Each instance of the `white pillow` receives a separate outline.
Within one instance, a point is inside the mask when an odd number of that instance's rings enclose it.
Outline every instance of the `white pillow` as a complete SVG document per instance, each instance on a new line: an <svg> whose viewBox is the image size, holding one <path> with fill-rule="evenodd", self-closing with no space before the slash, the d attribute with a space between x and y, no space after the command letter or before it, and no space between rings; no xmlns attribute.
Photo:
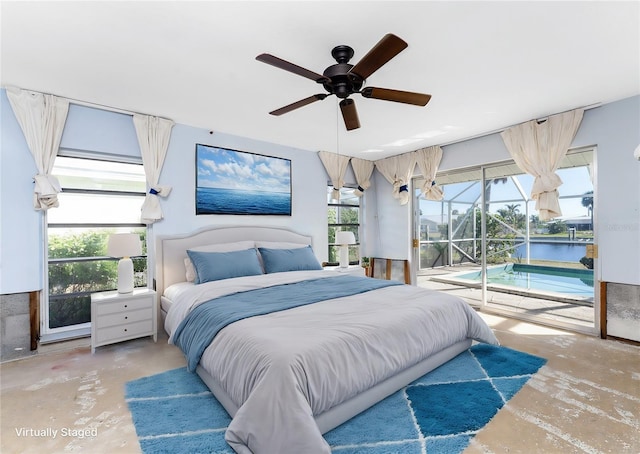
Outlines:
<svg viewBox="0 0 640 454"><path fill-rule="evenodd" d="M190 258L186 257L184 260L185 267L186 271L186 281L189 282L195 282L196 275L196 271L194 266Z"/></svg>
<svg viewBox="0 0 640 454"><path fill-rule="evenodd" d="M191 251L206 252L230 252L238 250L244 250L256 247L255 246L255 242L248 240L246 241L242 241L227 243L222 243L206 245L190 248ZM195 268L190 258L186 257L184 261L186 273L185 274L187 282L195 282L196 274Z"/></svg>
<svg viewBox="0 0 640 454"><path fill-rule="evenodd" d="M250 249L255 247L255 242L251 240L242 241L227 243L219 243L206 245L195 247L190 247L189 250L201 252L231 252L233 251Z"/></svg>
<svg viewBox="0 0 640 454"><path fill-rule="evenodd" d="M255 248L280 249L290 249L303 248L308 246L308 244L287 242L258 241L255 241Z"/></svg>

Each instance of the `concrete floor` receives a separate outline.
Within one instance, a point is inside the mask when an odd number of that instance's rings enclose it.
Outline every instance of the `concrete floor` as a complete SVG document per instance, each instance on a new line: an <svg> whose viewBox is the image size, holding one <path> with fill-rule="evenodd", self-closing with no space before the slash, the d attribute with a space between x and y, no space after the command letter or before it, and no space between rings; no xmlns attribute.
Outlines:
<svg viewBox="0 0 640 454"><path fill-rule="evenodd" d="M572 333L487 314L481 314L493 329L503 345L547 358L548 362L475 438L465 452L469 454L492 453L640 453L640 347L585 335ZM93 356L87 339L41 347L36 356L0 364L0 424L1 432L0 453L138 453L140 448L124 397L124 385L127 381L185 365L185 360L176 347L167 344L166 337L161 336L156 344L147 338L99 348Z"/></svg>

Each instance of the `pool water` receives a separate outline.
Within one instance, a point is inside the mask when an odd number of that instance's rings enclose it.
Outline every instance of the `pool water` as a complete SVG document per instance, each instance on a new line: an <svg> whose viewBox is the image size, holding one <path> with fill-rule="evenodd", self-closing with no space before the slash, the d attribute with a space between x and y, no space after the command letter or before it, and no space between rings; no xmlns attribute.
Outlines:
<svg viewBox="0 0 640 454"><path fill-rule="evenodd" d="M579 297L594 298L594 279L592 270L571 269L554 267L518 264L508 264L503 266L488 268L487 273L487 285L493 284L516 287L532 290L546 291ZM454 276L458 278L477 282L481 282L481 274L479 271Z"/></svg>

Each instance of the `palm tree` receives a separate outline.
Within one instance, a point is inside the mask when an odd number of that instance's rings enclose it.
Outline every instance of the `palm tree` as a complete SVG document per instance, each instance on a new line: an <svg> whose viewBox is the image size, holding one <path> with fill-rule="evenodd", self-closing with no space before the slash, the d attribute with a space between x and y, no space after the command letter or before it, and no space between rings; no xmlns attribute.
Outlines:
<svg viewBox="0 0 640 454"><path fill-rule="evenodd" d="M491 191L492 185L494 185L499 183L504 184L506 184L508 179L505 177L501 177L503 178L496 178L494 179L486 180L485 193L485 212L489 212L489 208L491 200Z"/></svg>
<svg viewBox="0 0 640 454"><path fill-rule="evenodd" d="M498 210L498 214L500 214L505 222L512 226L514 229L523 230L526 225L526 216L519 212L519 204L506 204L504 208Z"/></svg>
<svg viewBox="0 0 640 454"><path fill-rule="evenodd" d="M540 222L539 215L533 214L531 215L530 216L530 224L531 228L535 230L536 229L539 227Z"/></svg>
<svg viewBox="0 0 640 454"><path fill-rule="evenodd" d="M593 191L589 191L582 195L581 203L583 207L587 208L588 212L588 214L590 217L590 230L593 230Z"/></svg>

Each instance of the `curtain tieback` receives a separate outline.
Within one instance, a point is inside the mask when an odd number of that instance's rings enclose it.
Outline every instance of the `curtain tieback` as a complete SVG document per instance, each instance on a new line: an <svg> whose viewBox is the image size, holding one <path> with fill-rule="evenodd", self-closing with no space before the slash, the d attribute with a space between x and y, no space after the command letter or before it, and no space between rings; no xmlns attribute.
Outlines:
<svg viewBox="0 0 640 454"><path fill-rule="evenodd" d="M145 223L153 223L163 218L163 216L158 196L167 197L171 191L171 186L160 186L156 185L151 187L143 203L141 210L141 220Z"/></svg>
<svg viewBox="0 0 640 454"><path fill-rule="evenodd" d="M444 193L442 189L436 183L433 179L429 184L428 180L422 187L422 191L426 199L431 200L440 200L444 197Z"/></svg>
<svg viewBox="0 0 640 454"><path fill-rule="evenodd" d="M59 181L55 176L48 174L38 174L34 176L35 187L34 185L34 208L37 210L48 210L49 208L58 207L59 205L57 194L62 191Z"/></svg>
<svg viewBox="0 0 640 454"><path fill-rule="evenodd" d="M402 180L395 180L393 184L393 193L395 198L399 198L400 193L404 192L408 192L408 184L406 183Z"/></svg>
<svg viewBox="0 0 640 454"><path fill-rule="evenodd" d="M357 187L358 188L354 190L354 194L359 197L363 196L364 193L366 189L370 187L370 182L368 181L364 182L363 181L362 185L358 185Z"/></svg>
<svg viewBox="0 0 640 454"><path fill-rule="evenodd" d="M161 186L158 185L150 187L150 188L148 193L152 195L157 195L163 197L167 197L170 193L172 189L172 187L168 186Z"/></svg>
<svg viewBox="0 0 640 454"><path fill-rule="evenodd" d="M33 191L42 196L51 196L57 194L61 192L61 188L60 184L58 180L55 176L48 174L38 174L34 176L35 187Z"/></svg>
<svg viewBox="0 0 640 454"><path fill-rule="evenodd" d="M408 188L408 184L401 180L394 181L393 190L393 197L399 201L402 206L408 203L409 197Z"/></svg>

